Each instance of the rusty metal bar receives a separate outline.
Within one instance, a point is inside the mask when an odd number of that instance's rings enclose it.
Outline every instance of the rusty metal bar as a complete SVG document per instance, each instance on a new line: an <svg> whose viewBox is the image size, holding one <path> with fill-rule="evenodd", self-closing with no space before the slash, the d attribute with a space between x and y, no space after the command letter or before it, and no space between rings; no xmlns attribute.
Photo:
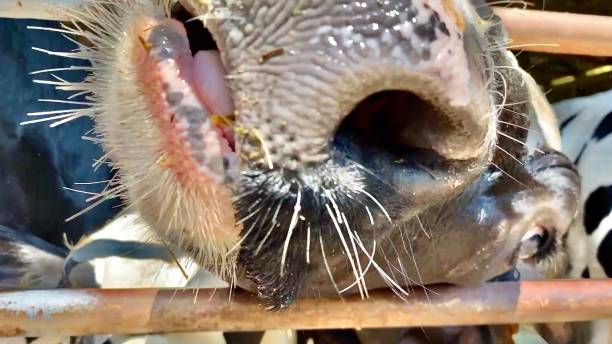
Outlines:
<svg viewBox="0 0 612 344"><path fill-rule="evenodd" d="M598 56L612 56L612 17L569 13L528 10L495 7L496 14L500 16L509 34L511 41L509 45L511 49L561 54L568 54Z"/></svg>
<svg viewBox="0 0 612 344"><path fill-rule="evenodd" d="M495 11L502 19L510 35L512 49L564 54L603 56L612 56L612 17L589 15L510 8L494 7ZM78 7L85 3L85 0L0 0L0 17L19 18L30 18L62 20L61 12L53 10L53 6Z"/></svg>
<svg viewBox="0 0 612 344"><path fill-rule="evenodd" d="M123 290L64 290L24 291L0 293L0 336L85 335L108 333L135 334L193 331L245 331L271 329L312 329L433 326L579 321L612 318L612 280L569 280L492 283L469 288L447 287L436 287L426 295L416 291L406 300L401 300L390 291L372 292L371 298L364 300L354 297L339 299L304 299L287 309L279 311L266 311L258 299L245 293L237 293L230 304L227 290L199 290L196 300L194 290L127 289Z"/></svg>

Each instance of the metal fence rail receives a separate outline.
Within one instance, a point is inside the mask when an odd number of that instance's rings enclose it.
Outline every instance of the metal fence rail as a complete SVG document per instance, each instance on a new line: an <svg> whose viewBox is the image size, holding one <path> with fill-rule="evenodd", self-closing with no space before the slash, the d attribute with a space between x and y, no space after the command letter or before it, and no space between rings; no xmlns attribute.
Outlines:
<svg viewBox="0 0 612 344"><path fill-rule="evenodd" d="M228 290L199 290L196 299L194 290L125 289L121 290L67 290L21 291L0 293L0 336L87 335L108 333L135 334L193 331L239 331L273 329L312 329L367 328L525 323L577 321L612 318L612 280L557 280L493 283L469 288L435 287L426 295L419 290L406 300L402 300L389 291L374 292L367 301L354 297L339 299L304 299L287 309L279 311L267 311L256 297L240 292L228 303Z"/></svg>
<svg viewBox="0 0 612 344"><path fill-rule="evenodd" d="M495 8L496 14L500 16L509 34L511 41L509 45L511 49L561 54L568 54L594 56L612 56L612 17L603 16L531 10L522 10L514 8Z"/></svg>
<svg viewBox="0 0 612 344"><path fill-rule="evenodd" d="M531 10L524 10L516 8L510 8L494 7L496 12L502 19L511 39L510 49L565 54L570 54L596 56L612 56L612 18L603 16ZM62 14L51 6L77 7L87 2L86 0L0 0L0 17L19 18L32 18L62 20Z"/></svg>

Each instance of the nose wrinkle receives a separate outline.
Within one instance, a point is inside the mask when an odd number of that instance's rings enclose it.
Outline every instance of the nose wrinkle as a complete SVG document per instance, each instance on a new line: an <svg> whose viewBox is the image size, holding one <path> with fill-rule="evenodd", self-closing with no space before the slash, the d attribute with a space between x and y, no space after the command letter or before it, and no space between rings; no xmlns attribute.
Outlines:
<svg viewBox="0 0 612 344"><path fill-rule="evenodd" d="M308 3L292 1L269 2L256 0L231 9L234 17L244 19L223 21L212 29L224 54L228 73L235 76L232 85L236 95L237 121L248 131L257 131L262 135L248 135L239 148L242 154L264 164L267 159L284 168L297 169L305 164L321 162L328 158L328 143L341 119L348 114L357 103L372 93L391 88L418 88L430 98L444 99L452 106L465 106L470 103L474 88L468 68L468 62L463 45L463 29L458 26L453 14L448 14L444 1L402 0L333 1L329 0Z"/></svg>

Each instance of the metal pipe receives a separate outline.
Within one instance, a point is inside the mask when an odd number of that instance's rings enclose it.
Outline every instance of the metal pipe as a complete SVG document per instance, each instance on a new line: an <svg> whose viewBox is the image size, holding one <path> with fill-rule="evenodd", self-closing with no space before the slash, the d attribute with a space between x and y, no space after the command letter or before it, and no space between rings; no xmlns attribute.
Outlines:
<svg viewBox="0 0 612 344"><path fill-rule="evenodd" d="M509 34L511 41L509 45L511 49L561 54L568 54L598 56L612 56L612 17L580 14L506 8L495 7L496 14L500 16Z"/></svg>
<svg viewBox="0 0 612 344"><path fill-rule="evenodd" d="M515 8L494 7L495 11L502 19L511 39L510 49L552 53L601 56L612 56L612 17L532 10L526 10ZM64 19L60 11L54 10L56 6L77 7L85 4L86 0L0 0L0 17L19 18L32 18L56 20Z"/></svg>
<svg viewBox="0 0 612 344"><path fill-rule="evenodd" d="M403 301L390 291L372 291L370 299L362 300L355 296L338 299L299 299L295 305L280 311L267 311L255 296L240 291L228 302L229 290L198 290L197 297L194 290L127 289L119 290L67 290L23 291L0 293L0 336L87 335L108 333L127 334L140 334L169 332L222 331L250 331L270 329L321 329L354 328L417 327L461 325L557 322L612 318L612 280L568 280L492 283L470 287L433 287L426 295L421 291L415 291L412 296Z"/></svg>

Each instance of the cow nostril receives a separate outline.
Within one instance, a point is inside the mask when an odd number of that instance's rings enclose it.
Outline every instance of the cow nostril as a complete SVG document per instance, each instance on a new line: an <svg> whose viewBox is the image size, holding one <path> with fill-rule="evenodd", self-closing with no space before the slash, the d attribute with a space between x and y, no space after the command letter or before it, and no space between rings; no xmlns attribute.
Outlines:
<svg viewBox="0 0 612 344"><path fill-rule="evenodd" d="M380 152L389 153L397 160L408 159L429 165L445 158L445 141L452 137L454 130L453 124L445 113L437 109L434 105L413 93L405 91L388 90L373 94L361 101L342 122L336 132L336 143L347 140L363 149L372 153Z"/></svg>
<svg viewBox="0 0 612 344"><path fill-rule="evenodd" d="M519 251L519 258L523 260L528 260L533 258L540 259L546 256L553 248L554 244L553 235L550 230L541 226L535 226L522 237L521 244Z"/></svg>

